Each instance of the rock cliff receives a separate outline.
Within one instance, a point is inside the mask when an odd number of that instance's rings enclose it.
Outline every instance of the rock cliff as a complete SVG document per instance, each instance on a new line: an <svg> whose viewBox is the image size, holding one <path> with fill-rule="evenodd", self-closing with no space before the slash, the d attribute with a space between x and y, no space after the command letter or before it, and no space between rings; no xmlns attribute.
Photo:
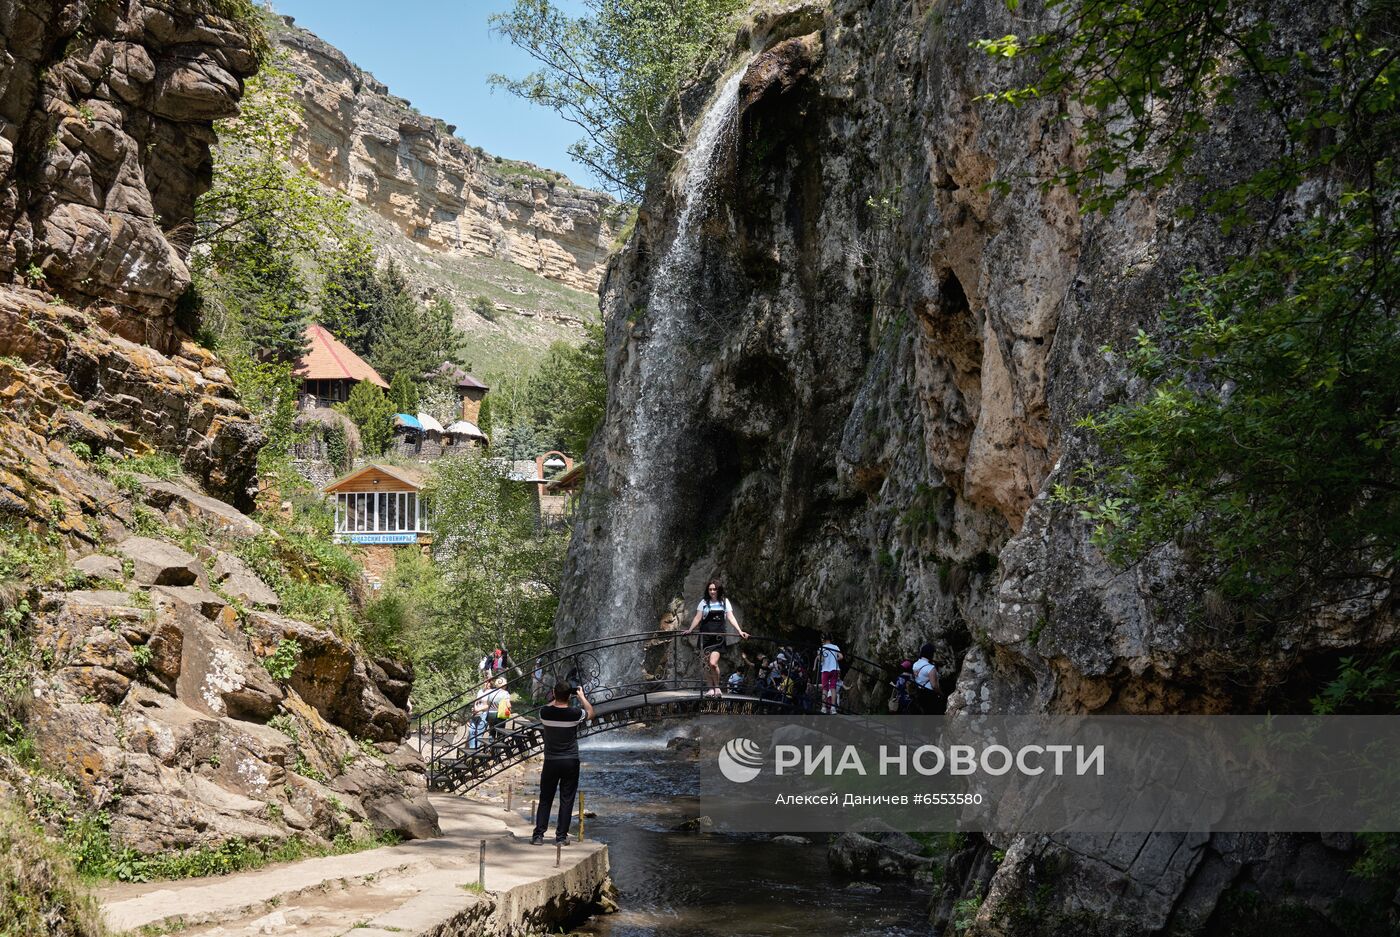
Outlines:
<svg viewBox="0 0 1400 937"><path fill-rule="evenodd" d="M593 292L599 284L617 222L615 202L606 195L575 186L559 173L488 154L456 137L451 126L422 114L331 45L284 17L274 24L273 36L298 80L298 98L304 109L304 127L296 142L297 156L319 179L381 215L419 246L450 254L497 257L576 289Z"/></svg>
<svg viewBox="0 0 1400 937"><path fill-rule="evenodd" d="M320 842L374 827L419 836L437 831L419 760L404 742L411 673L389 660L374 660L330 629L282 616L263 557L278 550L278 536L247 515L257 486L256 457L264 440L218 358L181 331L175 303L189 282L186 254L194 199L209 183L213 119L236 113L244 79L258 66L252 31L233 0L0 0L0 443L0 794L17 797L56 833L93 823L137 853L297 835ZM267 665L281 647L284 666ZM141 469L161 465L160 478Z"/></svg>
<svg viewBox="0 0 1400 937"><path fill-rule="evenodd" d="M1189 187L1126 202L1107 217L1083 216L1070 192L1037 183L1078 156L1057 99L999 111L974 100L999 80L969 44L978 38L1035 32L1034 11L1009 12L999 0L952 3L761 4L696 109L687 158L652 183L634 235L609 270L602 292L608 320L609 409L589 454L583 533L573 541L560 614L561 640L649 628L679 602L694 602L706 577L721 574L747 628L765 633L833 631L861 655L893 663L930 639L955 686L952 712L1247 712L1298 705L1289 688L1317 686L1327 660L1394 638L1395 620L1354 608L1284 629L1265 641L1225 625L1180 557L1164 549L1128 571L1108 566L1075 513L1047 496L1088 453L1075 419L1137 389L1105 347L1149 328L1183 268L1209 265L1223 244L1207 223L1182 221L1173 209L1194 197ZM1125 836L1106 842L1087 837L1005 837L999 866L984 852L949 870L954 887L935 922L950 929L954 897L982 901L970 933L1227 933L1242 921L1240 895L1335 928L1360 887L1347 878L1349 838ZM1222 110L1199 160L1217 179L1254 163L1260 136L1246 111Z"/></svg>
<svg viewBox="0 0 1400 937"><path fill-rule="evenodd" d="M7 0L0 7L0 206L0 270L15 271L77 300L111 302L154 319L167 316L191 279L178 244L188 248L194 198L207 187L210 175L211 120L235 114L242 81L257 65L245 30L236 21L218 14L220 3L184 0L120 3ZM157 323L128 326L141 341ZM169 329L148 336L169 342Z"/></svg>

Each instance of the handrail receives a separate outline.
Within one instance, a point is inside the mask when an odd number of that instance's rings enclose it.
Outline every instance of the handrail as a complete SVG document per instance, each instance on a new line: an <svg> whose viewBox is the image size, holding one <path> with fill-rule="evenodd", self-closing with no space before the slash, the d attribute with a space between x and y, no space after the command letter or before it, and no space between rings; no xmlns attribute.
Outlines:
<svg viewBox="0 0 1400 937"><path fill-rule="evenodd" d="M689 637L681 628L603 636L552 647L522 662L514 662L509 669L520 671L515 677L508 679L507 686L533 675L533 664L547 658L571 657L586 651L638 643L650 639ZM479 688L467 688L441 701L420 714L415 714L412 721L419 724L470 694L473 700L480 695ZM818 647L807 642L792 639L750 634L748 638L739 640L789 646ZM851 663L858 663L875 670L885 670L884 666L865 658L843 652L843 661Z"/></svg>
<svg viewBox="0 0 1400 937"><path fill-rule="evenodd" d="M691 646L691 635L678 628L598 637L550 648L524 661L513 663L503 686L512 695L514 717L535 715L556 680L569 679L587 690L594 704L625 700L635 709L638 697L646 707L648 693L664 691L699 691L703 685L699 672L700 654L681 651L682 638ZM430 781L441 776L477 778L478 771L494 767L493 772L514 761L502 761L503 752L518 755L529 728L502 734L494 727L483 745L473 748L471 725L474 703L495 690L488 674L483 685L467 687L413 718L410 731L428 767ZM843 653L842 670L848 693L839 709L843 712L861 712L847 703L860 698L871 708L885 695L879 691L890 671L869 659ZM803 664L815 663L819 645L789 638L752 635L728 645L723 653L738 652L751 666L757 662L749 650L757 645L773 657L785 650ZM598 652L629 647L637 648L639 673L605 685ZM776 687L765 687L755 701L766 711L805 711L808 696L791 696ZM817 684L815 668L809 671L809 686ZM543 687L535 683L535 670L541 670ZM445 744L440 744L444 727L448 730ZM525 688L541 690L540 694L523 692Z"/></svg>

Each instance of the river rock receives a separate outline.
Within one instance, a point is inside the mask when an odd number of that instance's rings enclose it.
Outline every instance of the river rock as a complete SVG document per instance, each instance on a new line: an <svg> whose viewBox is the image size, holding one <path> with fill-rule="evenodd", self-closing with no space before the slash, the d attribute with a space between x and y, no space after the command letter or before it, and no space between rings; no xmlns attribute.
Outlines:
<svg viewBox="0 0 1400 937"><path fill-rule="evenodd" d="M709 832L713 830L714 825L712 819L706 815L700 817L687 819L673 828L674 830L684 832Z"/></svg>
<svg viewBox="0 0 1400 937"><path fill-rule="evenodd" d="M917 856L896 850L859 833L847 832L838 835L828 847L827 860L833 872L844 877L860 879L923 879L931 877L936 864L934 859Z"/></svg>
<svg viewBox="0 0 1400 937"><path fill-rule="evenodd" d="M777 844L792 845L810 845L812 841L804 837L793 835L776 835L770 841Z"/></svg>

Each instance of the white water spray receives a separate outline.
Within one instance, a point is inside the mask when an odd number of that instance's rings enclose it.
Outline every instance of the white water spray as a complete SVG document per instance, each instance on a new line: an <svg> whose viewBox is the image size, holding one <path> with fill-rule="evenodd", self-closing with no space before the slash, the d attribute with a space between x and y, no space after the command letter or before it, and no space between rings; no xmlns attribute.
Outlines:
<svg viewBox="0 0 1400 937"><path fill-rule="evenodd" d="M675 235L652 276L646 316L647 348L639 357L637 395L627 437L628 458L625 487L610 509L612 516L612 553L608 586L594 628L594 637L652 630L663 609L645 607L648 592L642 586L655 572L670 488L685 467L675 464L675 454L686 428L676 416L678 368L685 366L674 352L692 329L695 282L702 260L700 228L710 206L714 179L723 144L731 138L738 106L740 85L750 60L746 58L727 78L706 109L687 151L677 199L681 207ZM607 676L635 668L635 660L603 660Z"/></svg>

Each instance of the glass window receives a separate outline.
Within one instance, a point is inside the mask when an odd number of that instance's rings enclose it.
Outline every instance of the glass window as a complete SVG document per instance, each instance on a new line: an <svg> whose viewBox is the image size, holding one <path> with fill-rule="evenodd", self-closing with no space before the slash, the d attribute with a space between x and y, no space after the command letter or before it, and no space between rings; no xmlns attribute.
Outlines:
<svg viewBox="0 0 1400 937"><path fill-rule="evenodd" d="M413 493L406 493L406 522L405 529L409 531L415 531L419 529L417 521L417 496Z"/></svg>
<svg viewBox="0 0 1400 937"><path fill-rule="evenodd" d="M355 514L355 518L354 531L363 531L367 529L367 503L365 495L361 493L354 494Z"/></svg>

